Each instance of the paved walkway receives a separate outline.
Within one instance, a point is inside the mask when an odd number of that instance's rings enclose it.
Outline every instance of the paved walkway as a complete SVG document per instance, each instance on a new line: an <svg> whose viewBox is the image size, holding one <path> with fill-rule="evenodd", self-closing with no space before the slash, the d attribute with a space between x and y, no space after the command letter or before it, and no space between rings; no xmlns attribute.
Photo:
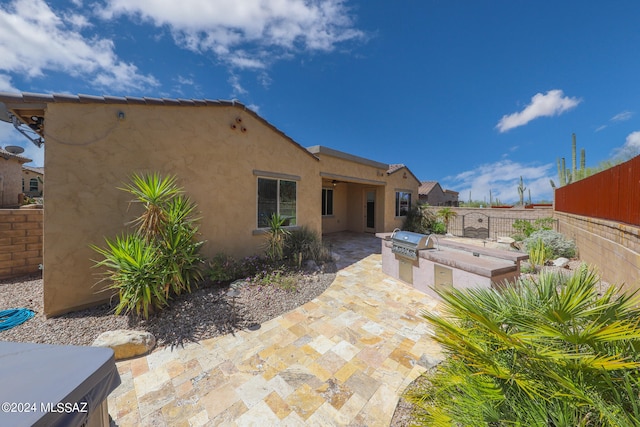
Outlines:
<svg viewBox="0 0 640 427"><path fill-rule="evenodd" d="M380 241L370 236L350 236L362 240L358 245L347 235L330 236L334 252L340 254L339 264L343 266L332 285L316 299L288 313L263 324L258 331L246 331L189 344L177 349L160 349L145 357L116 363L123 383L109 396L109 411L117 426L201 426L205 425L256 426L388 426L401 393L423 370L441 358L440 348L432 339L426 323L418 316L421 310L433 310L437 303L429 297L381 273L381 255L370 253Z"/></svg>

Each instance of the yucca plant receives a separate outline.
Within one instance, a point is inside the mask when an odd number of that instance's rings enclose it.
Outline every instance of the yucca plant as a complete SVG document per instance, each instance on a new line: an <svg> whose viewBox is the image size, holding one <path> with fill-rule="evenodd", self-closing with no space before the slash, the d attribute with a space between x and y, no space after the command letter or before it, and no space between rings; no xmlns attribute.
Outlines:
<svg viewBox="0 0 640 427"><path fill-rule="evenodd" d="M182 194L183 190L177 186L175 177L164 177L156 173L144 175L133 174L132 182L121 189L137 196L133 202L144 204L144 212L131 223L136 227L133 233L117 238L113 241L106 239L107 248L91 247L105 258L101 261L96 261L96 267L106 267L105 278L111 281L108 289L117 289L120 299L115 313L142 313L146 319L150 310L164 308L172 295L178 295L184 291L190 292L192 284L201 279L201 268L203 261L199 254L203 242L197 240L198 228L193 215L196 211L196 205Z"/></svg>
<svg viewBox="0 0 640 427"><path fill-rule="evenodd" d="M151 174L135 174L131 177L132 182L119 189L128 192L136 198L131 202L143 204L144 210L142 214L131 223L137 225L137 231L146 238L150 238L159 234L164 224L167 220L166 208L173 198L180 194L183 191L178 187L174 176L164 177L157 173Z"/></svg>
<svg viewBox="0 0 640 427"><path fill-rule="evenodd" d="M598 295L598 277L584 265L570 276L553 273L543 273L537 278L523 278L514 285L498 289L473 289L464 291L448 288L435 291L443 298L443 314L423 313L424 318L434 327L436 339L448 355L444 362L426 375L425 386L408 393L407 398L416 404L415 421L418 425L441 426L640 426L640 328L640 315L635 294L619 294L615 286Z"/></svg>
<svg viewBox="0 0 640 427"><path fill-rule="evenodd" d="M160 309L167 304L165 288L165 279L166 275L163 270L162 256L159 247L136 234L117 236L114 240L106 239L107 248L92 247L105 258L96 263L96 267L107 267L106 277L111 282L108 288L118 290L119 302L115 310L115 314L135 312L138 317L141 313L145 318L149 317L149 312L155 309Z"/></svg>
<svg viewBox="0 0 640 427"><path fill-rule="evenodd" d="M267 237L265 245L266 256L273 261L277 261L282 260L284 256L285 240L290 233L284 226L286 219L279 215L274 213L271 216L268 221L268 228Z"/></svg>

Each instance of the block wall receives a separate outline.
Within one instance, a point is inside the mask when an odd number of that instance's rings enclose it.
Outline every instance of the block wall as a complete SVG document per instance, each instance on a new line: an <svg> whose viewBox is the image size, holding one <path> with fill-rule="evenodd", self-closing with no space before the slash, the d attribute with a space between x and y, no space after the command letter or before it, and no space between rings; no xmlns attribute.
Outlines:
<svg viewBox="0 0 640 427"><path fill-rule="evenodd" d="M558 226L561 233L575 241L578 248L580 259L589 264L597 266L602 279L612 284L623 285L625 290L633 290L640 289L640 227L599 219L560 212L556 211L554 215L559 221Z"/></svg>
<svg viewBox="0 0 640 427"><path fill-rule="evenodd" d="M0 279L11 278L38 272L43 258L43 209L0 209Z"/></svg>

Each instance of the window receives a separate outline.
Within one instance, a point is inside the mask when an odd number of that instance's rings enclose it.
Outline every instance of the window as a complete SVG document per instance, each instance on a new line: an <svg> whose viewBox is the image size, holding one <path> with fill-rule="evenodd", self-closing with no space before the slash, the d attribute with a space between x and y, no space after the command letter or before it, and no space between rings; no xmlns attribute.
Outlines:
<svg viewBox="0 0 640 427"><path fill-rule="evenodd" d="M411 193L407 192L398 191L396 192L395 215L397 217L406 216L411 206Z"/></svg>
<svg viewBox="0 0 640 427"><path fill-rule="evenodd" d="M31 192L38 191L38 182L37 178L31 178L29 182L30 184L30 186L29 191Z"/></svg>
<svg viewBox="0 0 640 427"><path fill-rule="evenodd" d="M268 227L269 220L273 214L278 214L285 219L284 226L296 225L296 181L291 181L278 179L258 178L258 228L263 228Z"/></svg>
<svg viewBox="0 0 640 427"><path fill-rule="evenodd" d="M328 216L333 215L333 197L334 189L324 188L322 190L322 216Z"/></svg>
<svg viewBox="0 0 640 427"><path fill-rule="evenodd" d="M23 177L22 179L22 191L24 194L25 190L25 181Z"/></svg>

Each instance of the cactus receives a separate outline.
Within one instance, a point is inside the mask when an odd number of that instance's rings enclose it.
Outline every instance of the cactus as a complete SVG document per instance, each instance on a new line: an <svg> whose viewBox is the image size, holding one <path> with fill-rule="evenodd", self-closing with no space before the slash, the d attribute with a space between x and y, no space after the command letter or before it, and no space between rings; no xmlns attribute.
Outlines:
<svg viewBox="0 0 640 427"><path fill-rule="evenodd" d="M571 171L572 181L576 182L577 178L577 174L576 157L576 136L574 132L572 135L572 173Z"/></svg>
<svg viewBox="0 0 640 427"><path fill-rule="evenodd" d="M490 198L489 206L493 206L492 190L490 188L489 193L489 200Z"/></svg>
<svg viewBox="0 0 640 427"><path fill-rule="evenodd" d="M523 179L521 175L520 178L520 182L518 186L518 191L520 199L520 205L524 205L524 192L526 189L526 188L523 183Z"/></svg>
<svg viewBox="0 0 640 427"><path fill-rule="evenodd" d="M559 182L559 186L561 187L586 177L586 150L582 147L580 154L579 170L577 165L576 144L576 134L572 132L572 163L571 168L567 168L565 158L557 158L557 166ZM555 187L555 183L552 183L552 187Z"/></svg>
<svg viewBox="0 0 640 427"><path fill-rule="evenodd" d="M532 205L531 192L530 187L528 190L528 199L529 205Z"/></svg>

